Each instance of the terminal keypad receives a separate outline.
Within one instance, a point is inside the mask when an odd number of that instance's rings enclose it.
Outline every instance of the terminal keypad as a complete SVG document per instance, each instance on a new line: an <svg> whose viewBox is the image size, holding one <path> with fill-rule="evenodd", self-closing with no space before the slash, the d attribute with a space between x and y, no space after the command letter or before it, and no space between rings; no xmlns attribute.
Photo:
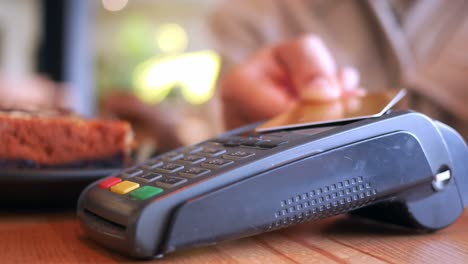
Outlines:
<svg viewBox="0 0 468 264"><path fill-rule="evenodd" d="M281 137L251 136L246 137L234 136L219 138L200 144L184 148L167 153L147 161L140 165L123 171L118 175L107 178L99 183L99 187L118 195L125 195L134 200L142 201L147 200L153 197L158 197L187 184L191 184L216 173L220 170L232 168L236 163L246 160L253 159L263 151L273 148L288 142Z"/></svg>

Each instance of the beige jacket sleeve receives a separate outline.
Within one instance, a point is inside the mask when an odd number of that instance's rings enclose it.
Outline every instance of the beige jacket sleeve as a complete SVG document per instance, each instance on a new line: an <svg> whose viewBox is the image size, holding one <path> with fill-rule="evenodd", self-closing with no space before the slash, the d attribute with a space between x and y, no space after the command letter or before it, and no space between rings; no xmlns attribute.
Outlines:
<svg viewBox="0 0 468 264"><path fill-rule="evenodd" d="M410 89L410 108L423 112L456 128L467 138L468 132L468 2L461 0L388 1L292 0L237 0L224 2L213 15L211 23L219 51L223 57L225 70L243 60L260 47L308 33L316 34L323 38L332 51L339 65L353 65L361 71L363 86L371 91L396 87L405 87Z"/></svg>

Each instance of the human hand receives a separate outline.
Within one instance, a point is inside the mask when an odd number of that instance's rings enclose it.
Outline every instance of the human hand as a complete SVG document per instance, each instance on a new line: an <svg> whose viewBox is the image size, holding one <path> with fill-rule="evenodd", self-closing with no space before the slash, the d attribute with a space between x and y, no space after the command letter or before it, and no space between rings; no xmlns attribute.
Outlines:
<svg viewBox="0 0 468 264"><path fill-rule="evenodd" d="M226 129L232 129L253 122L273 117L285 111L298 102L318 103L332 101L347 96L363 94L363 90L359 88L359 74L357 70L351 67L338 68L331 54L321 39L312 35L308 35L296 39L261 49L247 60L230 71L221 82L221 93Z"/></svg>
<svg viewBox="0 0 468 264"><path fill-rule="evenodd" d="M147 138L152 140L157 144L158 152L165 152L173 149L182 146L182 143L176 132L175 124L174 121L168 118L156 108L143 102L134 95L130 93L121 91L114 91L114 92L105 96L101 101L102 113L105 117L115 117L119 119L128 121L132 125L137 141L145 141Z"/></svg>

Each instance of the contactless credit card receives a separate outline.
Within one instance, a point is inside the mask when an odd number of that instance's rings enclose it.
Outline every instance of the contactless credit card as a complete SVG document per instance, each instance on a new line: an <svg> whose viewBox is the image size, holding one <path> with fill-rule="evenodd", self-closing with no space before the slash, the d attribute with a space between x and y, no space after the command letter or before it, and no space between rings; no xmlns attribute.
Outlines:
<svg viewBox="0 0 468 264"><path fill-rule="evenodd" d="M319 103L316 102L312 103L303 102L294 106L288 111L268 121L256 128L256 132L266 132L319 125L342 122L353 121L362 119L378 117L382 115L390 109L406 95L406 89L395 89L378 92L369 92L362 96L345 97L336 101Z"/></svg>

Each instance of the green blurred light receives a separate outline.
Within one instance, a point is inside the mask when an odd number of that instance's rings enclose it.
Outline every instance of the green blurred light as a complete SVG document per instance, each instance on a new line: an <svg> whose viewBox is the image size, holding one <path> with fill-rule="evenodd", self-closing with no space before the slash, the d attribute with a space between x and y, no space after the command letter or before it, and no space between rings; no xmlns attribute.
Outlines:
<svg viewBox="0 0 468 264"><path fill-rule="evenodd" d="M136 95L144 101L151 104L155 104L160 102L165 99L173 87L180 86L183 97L191 104L203 104L212 98L214 94L215 86L221 65L220 56L211 50L202 51L187 53L181 55L163 59L153 58L141 64L135 69L134 76L134 84Z"/></svg>
<svg viewBox="0 0 468 264"><path fill-rule="evenodd" d="M147 56L154 50L154 46L148 41L148 37L153 33L153 28L149 20L143 17L134 15L129 15L123 22L119 30L117 38L118 52L119 56L124 56L130 59L137 59L141 60L141 58Z"/></svg>

